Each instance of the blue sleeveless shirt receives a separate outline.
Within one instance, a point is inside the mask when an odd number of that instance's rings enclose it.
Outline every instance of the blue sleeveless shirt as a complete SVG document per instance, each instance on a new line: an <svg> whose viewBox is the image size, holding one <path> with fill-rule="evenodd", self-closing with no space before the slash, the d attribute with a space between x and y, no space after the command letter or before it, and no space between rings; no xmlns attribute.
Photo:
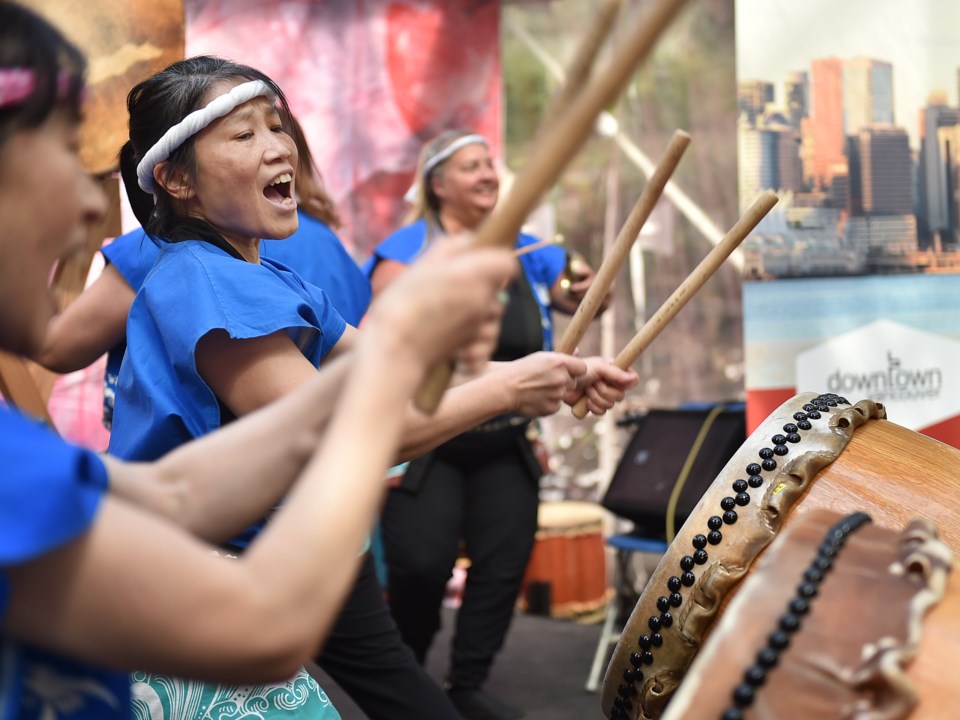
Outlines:
<svg viewBox="0 0 960 720"><path fill-rule="evenodd" d="M260 247L261 257L273 259L292 269L306 282L324 290L339 315L349 324L357 328L372 298L369 281L346 250L337 236L326 224L301 211L298 215L299 223L297 232L283 240L263 240ZM107 262L111 263L135 292L139 290L145 278L166 245L163 241L152 237L140 228L119 237L101 250ZM103 417L105 426L110 428L112 424L115 394L120 367L126 348L126 342L122 342L108 352L105 380Z"/></svg>
<svg viewBox="0 0 960 720"><path fill-rule="evenodd" d="M5 614L10 592L6 568L36 559L61 547L87 532L94 520L108 486L106 470L96 454L64 442L38 423L4 407L0 407L0 462L4 468L0 480L0 618ZM128 676L21 644L0 634L0 720L111 720L129 717L130 697Z"/></svg>
<svg viewBox="0 0 960 720"><path fill-rule="evenodd" d="M566 251L555 245L549 245L536 251L523 255L519 259L527 281L539 306L545 350L553 349L553 326L550 310L551 305L550 290L563 271L566 263ZM421 219L397 230L376 247L372 255L361 267L369 280L379 260L391 260L409 265L427 248L428 228L426 221ZM521 232L517 237L516 248L519 249L539 241L536 237Z"/></svg>
<svg viewBox="0 0 960 720"><path fill-rule="evenodd" d="M212 331L222 330L235 339L262 337L281 330L287 332L305 357L316 366L339 339L347 326L322 290L302 281L297 274L285 266L264 258L259 265L240 260L211 244L196 239L165 245L132 304L127 323L127 348L120 371L115 419L108 452L126 460L153 460L188 441L221 427L221 409L217 399L196 369L195 351L200 339Z"/></svg>

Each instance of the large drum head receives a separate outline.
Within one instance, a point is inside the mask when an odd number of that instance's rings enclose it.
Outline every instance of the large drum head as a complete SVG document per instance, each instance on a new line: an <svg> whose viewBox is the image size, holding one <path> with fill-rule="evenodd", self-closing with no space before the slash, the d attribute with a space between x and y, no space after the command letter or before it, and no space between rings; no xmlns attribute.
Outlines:
<svg viewBox="0 0 960 720"><path fill-rule="evenodd" d="M764 549L791 519L818 507L846 513L864 511L879 525L899 529L916 517L929 519L952 552L960 553L960 525L955 507L960 483L960 451L887 421L883 405L867 400L852 404L839 396L805 393L783 404L753 433L717 477L680 530L648 582L620 638L605 677L602 700L604 712L612 719L658 718L681 681L723 607Z"/></svg>

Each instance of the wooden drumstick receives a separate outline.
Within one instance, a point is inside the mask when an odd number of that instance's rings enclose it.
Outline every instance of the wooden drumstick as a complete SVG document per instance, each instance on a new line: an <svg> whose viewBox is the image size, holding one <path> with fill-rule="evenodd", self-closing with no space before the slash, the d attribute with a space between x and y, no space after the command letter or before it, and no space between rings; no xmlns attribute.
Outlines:
<svg viewBox="0 0 960 720"><path fill-rule="evenodd" d="M578 306L570 322L556 347L557 352L569 354L578 346L590 323L595 317L641 230L661 195L665 186L690 142L692 137L684 131L676 130L661 161L653 173L607 255L604 259L583 299Z"/></svg>
<svg viewBox="0 0 960 720"><path fill-rule="evenodd" d="M720 266L723 262L743 241L762 219L778 202L778 197L774 192L766 190L731 229L645 324L614 360L614 364L621 369L628 369L669 322ZM572 410L574 415L580 419L587 415L587 400L584 396L574 406Z"/></svg>
<svg viewBox="0 0 960 720"><path fill-rule="evenodd" d="M520 257L549 246L562 244L564 240L563 235L557 234L550 238L539 241L521 248L514 252L514 257Z"/></svg>
<svg viewBox="0 0 960 720"><path fill-rule="evenodd" d="M542 138L536 144L528 162L517 175L509 194L480 227L475 237L474 246L512 248L525 219L533 209L546 189L553 185L562 171L591 134L598 115L620 94L638 66L687 0L654 0L649 10L638 19L607 67L587 84L567 109L549 124ZM434 369L415 398L416 406L425 412L432 413L439 403L453 373L453 364L446 363Z"/></svg>

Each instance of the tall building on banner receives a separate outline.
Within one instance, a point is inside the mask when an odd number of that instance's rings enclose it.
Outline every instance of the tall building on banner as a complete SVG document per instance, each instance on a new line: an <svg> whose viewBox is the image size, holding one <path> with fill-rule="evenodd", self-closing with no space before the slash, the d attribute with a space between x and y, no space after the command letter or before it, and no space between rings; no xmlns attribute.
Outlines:
<svg viewBox="0 0 960 720"><path fill-rule="evenodd" d="M912 162L908 136L905 130L891 125L873 125L859 129L858 136L860 186L863 214L868 215L912 215Z"/></svg>
<svg viewBox="0 0 960 720"><path fill-rule="evenodd" d="M886 124L863 127L848 142L851 172L850 217L844 229L845 239L850 246L868 253L878 252L889 255L903 255L917 249L917 225L913 210L913 173L911 152L907 132L902 128Z"/></svg>
<svg viewBox="0 0 960 720"><path fill-rule="evenodd" d="M844 121L844 133L849 136L856 135L861 128L874 124L892 125L894 121L893 88L893 68L891 63L864 57L860 57L843 61L842 74Z"/></svg>
<svg viewBox="0 0 960 720"><path fill-rule="evenodd" d="M768 112L751 122L747 113L743 111L738 122L738 157L740 206L745 209L754 201L761 190L768 189L783 191L800 191L802 182L800 160L800 139L798 130L791 126L785 116L778 112Z"/></svg>
<svg viewBox="0 0 960 720"><path fill-rule="evenodd" d="M796 71L788 74L784 83L784 93L787 117L791 125L799 131L803 118L809 117L809 74L804 71Z"/></svg>
<svg viewBox="0 0 960 720"><path fill-rule="evenodd" d="M846 60L834 57L813 60L810 86L811 106L811 119L808 125L811 136L811 158L805 172L818 188L827 188L831 183L834 172L846 164L845 150L847 137L856 136L861 128L875 124L892 125L894 121L893 98L893 67L889 62L863 57Z"/></svg>
<svg viewBox="0 0 960 720"><path fill-rule="evenodd" d="M741 208L748 206L763 189L776 189L778 183L777 154L777 139L775 135L757 126L746 111L742 111L738 120L738 164L739 196Z"/></svg>
<svg viewBox="0 0 960 720"><path fill-rule="evenodd" d="M843 61L836 57L813 59L811 66L811 118L808 124L812 141L812 156L810 166L804 170L817 188L826 188L831 183L834 167L845 164L844 144L845 146L843 94Z"/></svg>
<svg viewBox="0 0 960 720"><path fill-rule="evenodd" d="M945 93L939 92L930 94L926 106L920 110L920 128L919 185L917 214L919 223L919 232L924 242L933 242L949 232L950 225L948 193L950 188L946 162L938 136L940 129L953 127L960 124L960 112L957 108L948 106Z"/></svg>
<svg viewBox="0 0 960 720"><path fill-rule="evenodd" d="M760 80L743 80L738 83L738 115L746 114L748 120L752 123L764 113L767 104L774 102L774 83Z"/></svg>
<svg viewBox="0 0 960 720"><path fill-rule="evenodd" d="M938 128L938 143L945 170L946 220L947 230L942 232L940 238L943 243L949 243L955 247L960 241L960 124L949 127Z"/></svg>

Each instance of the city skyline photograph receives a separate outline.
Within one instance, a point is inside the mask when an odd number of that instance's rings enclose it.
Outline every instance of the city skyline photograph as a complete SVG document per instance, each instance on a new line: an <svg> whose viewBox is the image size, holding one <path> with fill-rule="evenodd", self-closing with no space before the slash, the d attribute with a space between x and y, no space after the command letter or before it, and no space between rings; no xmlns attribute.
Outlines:
<svg viewBox="0 0 960 720"><path fill-rule="evenodd" d="M796 392L825 388L846 393L837 378L878 378L892 368L931 369L938 380L912 395L890 385L868 391L882 396L892 418L952 444L960 438L960 415L943 380L950 372L944 349L957 347L960 335L960 156L960 3L955 0L850 0L842 1L737 0L735 8L737 97L738 198L742 209L762 190L776 191L779 202L743 244L744 372L749 418L763 418Z"/></svg>
<svg viewBox="0 0 960 720"><path fill-rule="evenodd" d="M960 39L953 31L960 19L960 4L952 0L919 0L915 3L855 0L829 8L825 0L814 0L805 4L748 0L737 4L738 182L740 206L745 209L762 190L775 190L782 200L744 245L747 279L917 273L953 273L960 270L960 117ZM764 42L746 41L755 36Z"/></svg>
<svg viewBox="0 0 960 720"><path fill-rule="evenodd" d="M862 57L890 63L893 67L893 89L894 123L907 129L912 149L918 148L919 134L918 113L930 94L939 91L946 93L946 105L956 107L960 101L957 72L960 67L960 3L955 0L846 0L842 3L820 0L797 3L784 0L738 0L736 18L736 61L738 82L746 80L763 80L774 84L776 104L783 103L783 83L792 72L810 71L812 60L833 57L846 60Z"/></svg>

